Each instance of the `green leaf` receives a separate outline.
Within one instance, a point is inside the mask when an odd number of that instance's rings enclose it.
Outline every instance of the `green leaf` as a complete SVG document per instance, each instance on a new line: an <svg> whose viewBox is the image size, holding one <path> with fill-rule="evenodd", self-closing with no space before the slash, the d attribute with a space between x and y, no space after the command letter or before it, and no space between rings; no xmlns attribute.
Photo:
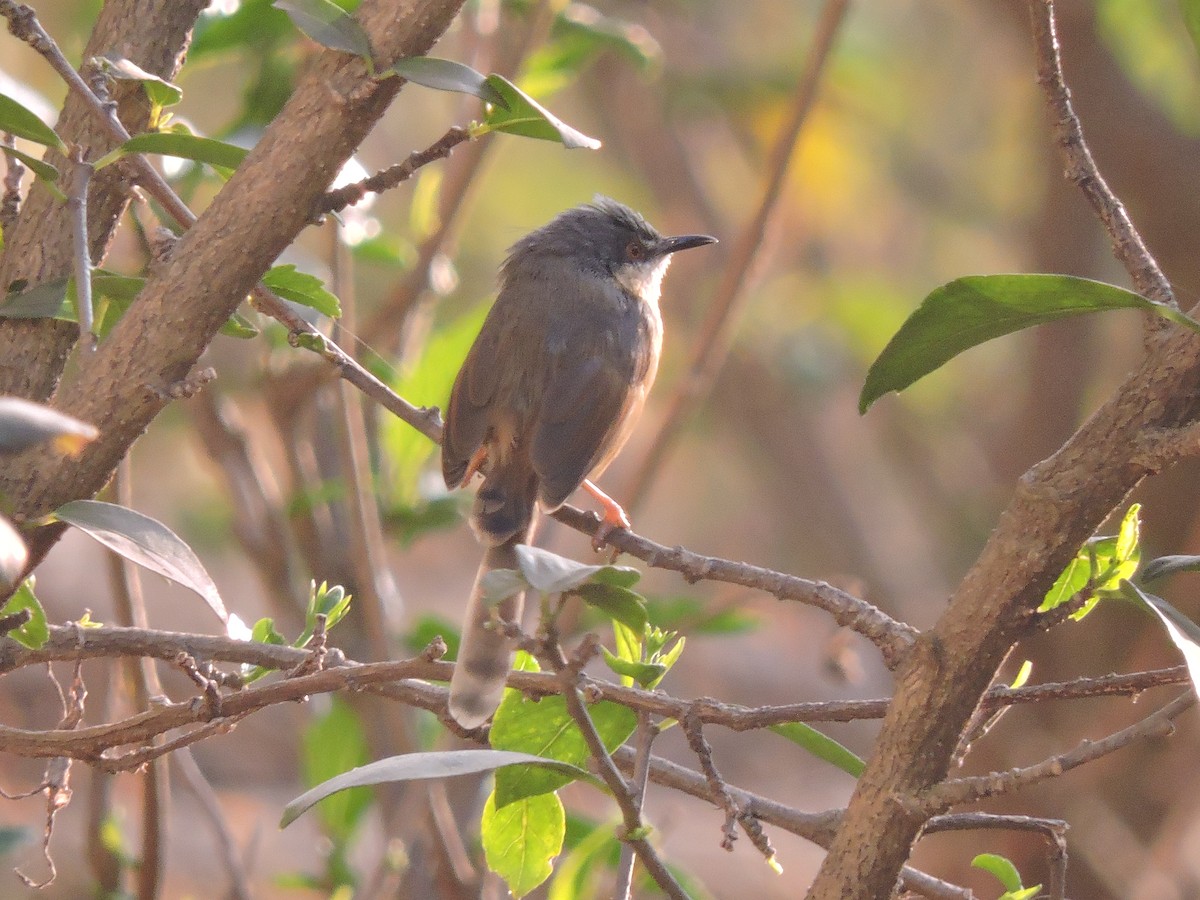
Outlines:
<svg viewBox="0 0 1200 900"><path fill-rule="evenodd" d="M0 307L0 318L52 318L60 316L64 311L68 278L58 278L19 292L8 293Z"/></svg>
<svg viewBox="0 0 1200 900"><path fill-rule="evenodd" d="M595 7L580 3L567 4L556 19L551 39L532 54L525 65L521 80L522 87L529 93L545 97L577 81L585 68L604 53L611 52L620 55L642 71L648 71L661 61L662 51L658 43L643 26L601 14Z"/></svg>
<svg viewBox="0 0 1200 900"><path fill-rule="evenodd" d="M518 691L506 688L503 699L494 716L488 739L496 749L525 752L540 758L557 760L572 767L561 772L527 765L497 772L495 789L497 806L503 807L520 799L554 791L580 777L590 756L584 737L568 711L562 696L544 697L537 701L530 700ZM588 706L589 716L609 752L624 743L636 728L636 713L625 707L605 700Z"/></svg>
<svg viewBox="0 0 1200 900"><path fill-rule="evenodd" d="M394 782L452 777L486 772L513 765L540 765L561 771L574 778L597 779L589 773L552 759L541 759L530 754L495 750L459 750L407 754L387 758L358 767L316 786L290 802L285 809L280 826L285 828L316 803L339 791L354 787Z"/></svg>
<svg viewBox="0 0 1200 900"><path fill-rule="evenodd" d="M1122 581L1121 586L1123 594L1130 599L1139 600L1151 609L1164 625L1172 641L1183 655L1195 690L1200 691L1200 627L1162 598L1144 591L1128 581Z"/></svg>
<svg viewBox="0 0 1200 900"><path fill-rule="evenodd" d="M297 28L312 40L332 50L353 54L369 60L372 54L369 40L361 25L348 13L330 0L274 0L273 6L285 12Z"/></svg>
<svg viewBox="0 0 1200 900"><path fill-rule="evenodd" d="M481 327L488 310L486 304L480 304L469 312L435 328L411 370L393 374L386 379L395 391L415 404L427 406L443 405L448 396L459 369ZM428 438L397 417L387 416L381 424L381 436L387 462L387 475L384 485L394 503L412 506L422 501L422 476L426 466L438 449Z"/></svg>
<svg viewBox="0 0 1200 900"><path fill-rule="evenodd" d="M18 137L65 152L65 146L59 136L34 113L10 97L0 93L0 132L6 132Z"/></svg>
<svg viewBox="0 0 1200 900"><path fill-rule="evenodd" d="M182 158L204 163L226 170L236 169L248 154L248 150L226 142L182 132L146 132L132 137L97 161L94 166L98 170L132 153L149 153Z"/></svg>
<svg viewBox="0 0 1200 900"><path fill-rule="evenodd" d="M59 200L65 202L66 196L56 184L60 174L56 167L16 149L5 145L0 145L0 151L18 160L34 172L37 177L43 181Z"/></svg>
<svg viewBox="0 0 1200 900"><path fill-rule="evenodd" d="M242 339L250 339L256 337L261 333L259 328L252 322L237 312L234 312L221 328L220 333L227 336Z"/></svg>
<svg viewBox="0 0 1200 900"><path fill-rule="evenodd" d="M515 548L521 574L532 588L546 594L560 593L574 590L598 577L610 579L608 584L628 579L631 572L638 576L637 570L629 567L606 565L586 565L543 549L520 544Z"/></svg>
<svg viewBox="0 0 1200 900"><path fill-rule="evenodd" d="M503 878L514 897L521 898L545 881L552 872L551 862L561 851L565 828L565 814L560 799L555 794L545 794L497 808L494 795L487 800L481 822L481 837L488 867Z"/></svg>
<svg viewBox="0 0 1200 900"><path fill-rule="evenodd" d="M1023 889L1020 873L1012 862L1006 858L997 854L986 853L975 856L970 865L988 872L998 879L1007 892L1012 893Z"/></svg>
<svg viewBox="0 0 1200 900"><path fill-rule="evenodd" d="M188 63L193 65L203 57L247 49L261 53L272 48L284 38L293 34L287 15L272 6L270 0L245 0L229 15L202 15L197 22L187 58Z"/></svg>
<svg viewBox="0 0 1200 900"><path fill-rule="evenodd" d="M14 454L46 441L53 441L59 451L72 455L77 454L100 434L96 427L41 404L15 397L0 397L0 454Z"/></svg>
<svg viewBox="0 0 1200 900"><path fill-rule="evenodd" d="M594 873L608 864L616 866L620 850L611 825L586 822L576 817L567 817L565 845L569 850L555 868L553 879L548 887L547 900L585 900L600 896L596 891ZM586 829L585 834L579 835L581 827Z"/></svg>
<svg viewBox="0 0 1200 900"><path fill-rule="evenodd" d="M48 622L43 608L34 593L34 577L25 579L0 610L0 616L7 616L27 608L32 616L24 625L7 633L7 635L29 649L40 649L49 638Z"/></svg>
<svg viewBox="0 0 1200 900"><path fill-rule="evenodd" d="M611 584L597 583L589 583L576 588L573 592L591 606L602 611L608 617L619 621L635 631L643 631L648 623L647 612L644 598L632 590Z"/></svg>
<svg viewBox="0 0 1200 900"><path fill-rule="evenodd" d="M310 596L306 611L306 628L294 644L297 648L306 646L315 632L318 615L326 615L326 629L329 630L339 623L348 611L353 596L348 594L341 585L330 587L323 581L318 588L314 580L310 585Z"/></svg>
<svg viewBox="0 0 1200 900"><path fill-rule="evenodd" d="M422 56L402 58L387 70L410 81L432 89L464 93L477 97L485 102L505 106L505 100L487 80L486 76L463 64L445 59Z"/></svg>
<svg viewBox="0 0 1200 900"><path fill-rule="evenodd" d="M305 730L302 737L302 768L305 784L310 787L320 784L351 768L365 764L370 759L366 736L359 717L347 703L335 696L327 713L316 718ZM336 793L321 802L318 811L326 833L338 844L347 844L372 801L372 793L368 787L357 787Z"/></svg>
<svg viewBox="0 0 1200 900"><path fill-rule="evenodd" d="M1175 573L1200 571L1200 556L1188 555L1171 555L1157 558L1146 563L1142 571L1140 580L1144 582L1152 581Z"/></svg>
<svg viewBox="0 0 1200 900"><path fill-rule="evenodd" d="M864 761L851 751L833 739L804 723L783 723L769 727L771 731L784 737L802 747L813 755L835 766L855 778L861 775L865 767Z"/></svg>
<svg viewBox="0 0 1200 900"><path fill-rule="evenodd" d="M645 688L651 688L659 683L666 674L668 667L662 664L627 660L612 653L605 647L601 647L602 652L606 663L612 671L633 681Z"/></svg>
<svg viewBox="0 0 1200 900"><path fill-rule="evenodd" d="M963 351L997 337L1070 316L1116 309L1136 309L1150 311L1193 330L1200 330L1200 324L1180 312L1113 285L1065 275L1019 274L963 277L933 290L901 327L869 369L860 397L859 408L863 414L878 398L891 391L901 391Z"/></svg>
<svg viewBox="0 0 1200 900"><path fill-rule="evenodd" d="M1011 684L1009 685L1010 689L1017 689L1023 687L1028 681L1032 673L1033 664L1032 660L1024 660L1017 674Z"/></svg>
<svg viewBox="0 0 1200 900"><path fill-rule="evenodd" d="M276 630L273 618L261 618L256 622L251 631L251 641L277 646L286 646L288 641ZM249 684L260 679L274 670L264 666L252 666L245 663L242 667L242 678L244 684Z"/></svg>
<svg viewBox="0 0 1200 900"><path fill-rule="evenodd" d="M228 615L215 585L192 549L166 526L152 518L129 508L99 501L76 500L59 507L53 514L58 520L78 528L119 555L190 589L203 598L224 624Z"/></svg>
<svg viewBox="0 0 1200 900"><path fill-rule="evenodd" d="M337 297L326 289L322 281L315 276L298 271L295 265L285 264L272 267L263 277L262 282L273 291L285 299L303 306L310 307L331 318L337 318L341 316L340 302Z"/></svg>
<svg viewBox="0 0 1200 900"><path fill-rule="evenodd" d="M562 143L568 149L584 148L600 149L601 142L582 133L564 123L502 76L494 74L488 76L487 83L502 99L504 105L492 104L488 108L483 125L472 128L475 136L492 131L500 131L538 139Z"/></svg>
<svg viewBox="0 0 1200 900"><path fill-rule="evenodd" d="M1089 614L1103 597L1120 592L1121 581L1134 577L1140 563L1140 504L1133 504L1124 516L1117 536L1095 537L1089 540L1056 581L1038 608L1038 612L1046 612L1072 599L1075 595L1086 591L1085 603L1070 616L1077 621Z"/></svg>
<svg viewBox="0 0 1200 900"><path fill-rule="evenodd" d="M127 58L106 56L98 59L109 77L116 79L140 82L147 97L154 108L159 109L177 104L181 101L183 93L178 86L144 70Z"/></svg>

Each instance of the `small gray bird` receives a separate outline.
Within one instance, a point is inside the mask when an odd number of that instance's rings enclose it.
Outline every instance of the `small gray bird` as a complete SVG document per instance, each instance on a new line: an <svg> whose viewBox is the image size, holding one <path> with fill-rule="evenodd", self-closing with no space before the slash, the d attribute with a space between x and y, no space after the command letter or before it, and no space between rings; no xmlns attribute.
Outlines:
<svg viewBox="0 0 1200 900"><path fill-rule="evenodd" d="M490 570L518 567L514 547L530 540L537 506L552 513L582 484L605 508L598 540L614 528L630 526L622 508L586 479L603 471L629 438L656 375L662 340L662 322L658 306L662 280L674 252L716 242L707 235L662 236L638 214L616 201L598 196L593 202L566 211L514 244L501 270L501 290L456 379L447 408L442 450L443 473L448 488L463 485L478 471L485 475L471 513L471 526L486 549L469 602L457 664L450 686L449 712L463 728L482 726L498 706L512 662L513 644L494 620L519 622L524 596L511 597L492 609L483 601L482 579Z"/></svg>

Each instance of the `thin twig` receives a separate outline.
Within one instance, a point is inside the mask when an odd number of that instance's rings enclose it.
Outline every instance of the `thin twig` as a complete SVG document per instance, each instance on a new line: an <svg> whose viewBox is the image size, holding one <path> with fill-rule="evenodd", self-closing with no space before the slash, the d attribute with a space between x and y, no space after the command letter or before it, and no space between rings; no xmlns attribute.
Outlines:
<svg viewBox="0 0 1200 900"><path fill-rule="evenodd" d="M579 689L580 672L589 659L598 651L598 641L589 634L584 640L573 658L568 661L557 644L547 648L556 664L567 709L583 736L594 764L621 810L624 828L621 840L630 844L647 871L664 893L675 900L685 900L688 896L672 875L645 836L646 826L628 784L616 767L588 713Z"/></svg>
<svg viewBox="0 0 1200 900"><path fill-rule="evenodd" d="M424 150L414 151L403 162L389 167L361 181L329 191L318 203L317 215L338 211L361 200L368 193L381 193L398 185L409 178L421 167L439 159L447 158L455 147L471 138L470 131L459 126L452 126L444 135Z"/></svg>
<svg viewBox="0 0 1200 900"><path fill-rule="evenodd" d="M87 219L87 196L93 170L92 165L86 161L82 148L73 148L70 158L70 176L68 182L67 207L71 216L76 308L81 343L86 349L94 351L96 346L94 327L94 310L91 286L91 260L90 256Z"/></svg>
<svg viewBox="0 0 1200 900"><path fill-rule="evenodd" d="M959 813L932 817L925 826L924 833L928 834L940 831L990 829L1028 831L1041 835L1047 843L1048 853L1049 883L1046 890L1050 900L1064 900L1068 857L1066 839L1069 823L1063 820L980 813Z"/></svg>
<svg viewBox="0 0 1200 900"><path fill-rule="evenodd" d="M748 281L756 263L760 259L765 237L777 215L780 200L801 131L815 100L822 75L849 5L849 0L828 0L819 18L806 64L797 84L789 112L764 167L767 174L755 212L738 237L694 345L686 374L682 376L669 400L658 432L625 493L627 508L635 509L646 496L649 485L696 408L707 396L733 345L735 328L746 302Z"/></svg>
<svg viewBox="0 0 1200 900"><path fill-rule="evenodd" d="M640 816L644 807L652 747L659 730L646 712L639 712L635 741L635 756L632 774L631 792L634 803ZM615 897L627 900L632 896L634 866L636 855L631 845L622 842L617 871Z"/></svg>
<svg viewBox="0 0 1200 900"><path fill-rule="evenodd" d="M1057 777L1072 769L1112 753L1140 739L1166 736L1172 733L1175 727L1172 720L1197 702L1196 693L1191 689L1140 721L1097 741L1084 740L1073 750L1053 756L1034 765L986 775L945 781L926 792L919 801L921 808L931 813L1020 789L1050 778Z"/></svg>
<svg viewBox="0 0 1200 900"><path fill-rule="evenodd" d="M216 836L223 870L229 876L229 890L227 895L235 900L250 900L251 896L249 877L235 841L221 809L218 797L196 762L190 748L182 748L171 757L185 783L198 801Z"/></svg>
<svg viewBox="0 0 1200 900"><path fill-rule="evenodd" d="M1064 159L1067 178L1077 185L1093 208L1110 237L1114 254L1129 274L1137 291L1148 299L1178 308L1169 283L1136 230L1124 206L1113 193L1100 173L1087 145L1064 78L1057 34L1053 0L1028 0L1037 64L1038 80L1044 91L1054 120L1054 136Z"/></svg>

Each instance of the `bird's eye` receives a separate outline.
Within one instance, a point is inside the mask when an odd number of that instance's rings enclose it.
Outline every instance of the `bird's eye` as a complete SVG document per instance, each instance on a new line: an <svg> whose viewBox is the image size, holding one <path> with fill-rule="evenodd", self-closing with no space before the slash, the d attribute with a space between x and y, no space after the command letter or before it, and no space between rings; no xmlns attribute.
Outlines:
<svg viewBox="0 0 1200 900"><path fill-rule="evenodd" d="M628 257L632 260L641 260L645 254L645 249L641 243L635 240L629 243L626 250Z"/></svg>

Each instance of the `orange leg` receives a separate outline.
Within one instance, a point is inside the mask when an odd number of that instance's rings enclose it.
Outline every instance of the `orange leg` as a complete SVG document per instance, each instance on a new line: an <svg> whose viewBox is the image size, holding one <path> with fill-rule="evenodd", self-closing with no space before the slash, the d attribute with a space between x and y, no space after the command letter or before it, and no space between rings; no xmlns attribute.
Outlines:
<svg viewBox="0 0 1200 900"><path fill-rule="evenodd" d="M623 508L614 500L590 480L585 479L582 486L600 505L604 511L601 520L592 540L593 548L598 551L604 548L608 535L617 528L630 529L631 523Z"/></svg>
<svg viewBox="0 0 1200 900"><path fill-rule="evenodd" d="M486 444L480 446L471 457L469 461L464 475L460 484L464 485L468 484L476 473L481 471L487 460L487 449Z"/></svg>

